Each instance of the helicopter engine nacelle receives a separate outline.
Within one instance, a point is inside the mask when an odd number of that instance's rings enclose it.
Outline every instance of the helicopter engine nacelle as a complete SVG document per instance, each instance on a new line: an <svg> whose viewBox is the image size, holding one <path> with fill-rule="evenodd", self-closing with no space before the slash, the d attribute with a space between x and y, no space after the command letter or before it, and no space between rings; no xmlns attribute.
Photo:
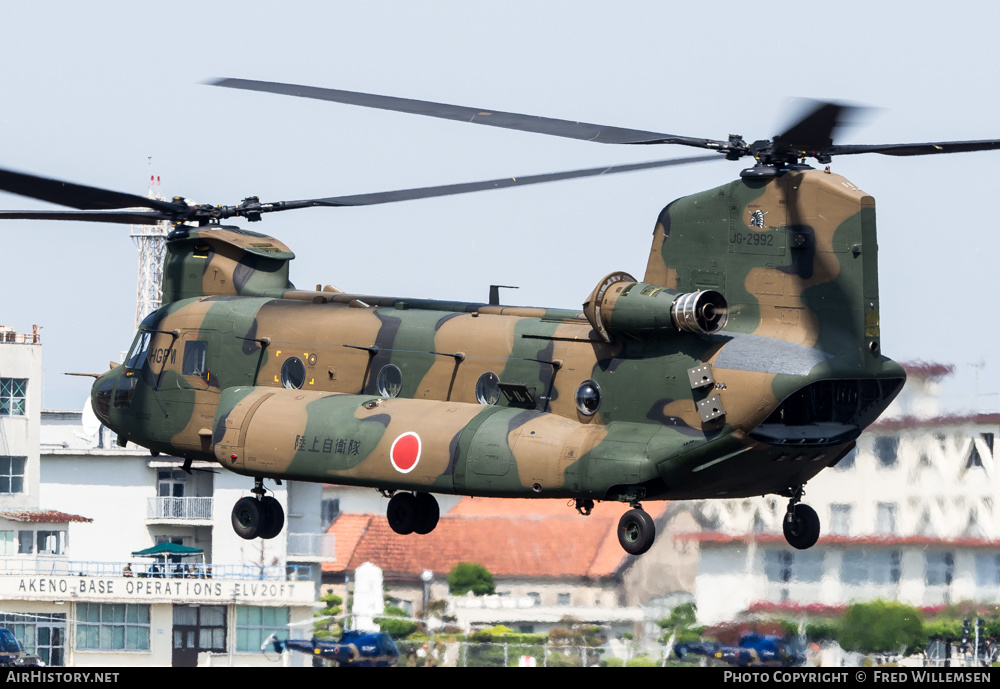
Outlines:
<svg viewBox="0 0 1000 689"><path fill-rule="evenodd" d="M617 332L646 332L673 329L702 334L711 334L723 329L728 319L728 304L721 293L711 290L683 293L650 283L641 283L627 273L615 272L602 279L583 306L584 313L595 330L606 342L611 342L611 334Z"/></svg>

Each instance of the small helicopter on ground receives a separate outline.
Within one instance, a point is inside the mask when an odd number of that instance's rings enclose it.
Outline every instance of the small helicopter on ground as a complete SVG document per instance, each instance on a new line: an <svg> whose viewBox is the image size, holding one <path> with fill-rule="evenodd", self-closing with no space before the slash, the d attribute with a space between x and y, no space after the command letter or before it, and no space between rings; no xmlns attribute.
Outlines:
<svg viewBox="0 0 1000 689"><path fill-rule="evenodd" d="M135 224L173 223L164 264L163 306L144 320L124 362L97 378L91 392L95 414L124 441L191 460L210 460L254 479L254 489L232 509L232 526L242 538L273 538L284 527L283 509L263 486L264 479L314 481L374 487L391 496L386 516L397 533L429 533L437 523L440 508L433 494L570 499L585 516L600 499L628 502L617 532L623 549L636 556L650 549L656 532L642 500L724 498L777 494L789 498L783 533L792 547L809 548L819 538L820 519L801 499L806 481L840 460L898 393L906 380L903 368L881 354L875 200L843 177L802 164L810 156L823 165L836 155L870 153L903 156L997 149L1000 140L835 146L832 138L847 107L823 102L772 140L702 139L329 89L224 78L213 85L325 100L604 143L682 145L712 150L711 155L605 168L372 194L264 203L252 196L233 206L191 205L179 197L164 201L0 169L0 189L78 210L0 212L0 219L56 219ZM521 307L345 293L334 289L298 290L288 281L292 253L280 240L221 223L237 216L256 222L266 213L302 208L377 204L698 162L719 156L755 159L736 181L668 203L657 219L644 278L614 271L599 279L580 310Z"/></svg>
<svg viewBox="0 0 1000 689"><path fill-rule="evenodd" d="M368 632L360 630L345 630L338 641L323 641L314 637L310 640L278 639L276 633L269 636L261 647L261 651L266 653L269 647L279 654L287 650L294 651L335 662L340 666L363 667L392 667L398 663L399 651L391 637L386 632Z"/></svg>
<svg viewBox="0 0 1000 689"><path fill-rule="evenodd" d="M710 642L700 642L675 645L674 651L677 657L684 658L688 655L699 655L719 662L741 667L763 666L776 667L785 667L801 665L805 660L805 656L798 647L798 642L790 644L780 637L755 633L746 633L740 639L738 645L731 646Z"/></svg>

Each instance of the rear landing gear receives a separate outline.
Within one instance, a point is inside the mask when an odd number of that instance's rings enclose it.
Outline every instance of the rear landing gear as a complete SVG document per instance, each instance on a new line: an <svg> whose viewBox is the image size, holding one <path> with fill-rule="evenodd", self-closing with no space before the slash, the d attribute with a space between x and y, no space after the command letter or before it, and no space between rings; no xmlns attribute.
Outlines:
<svg viewBox="0 0 1000 689"><path fill-rule="evenodd" d="M416 493L399 492L393 495L390 499L386 516L391 529L398 534L405 535L412 533L425 534L430 533L436 526L439 520L440 510L436 499L429 493L420 492Z"/></svg>
<svg viewBox="0 0 1000 689"><path fill-rule="evenodd" d="M231 519L234 530L239 537L248 540L257 538L272 539L280 533L284 524L284 512L279 501L272 496L265 496L261 479L256 479L255 486L251 492L255 493L254 497L246 496L237 501L233 509Z"/></svg>
<svg viewBox="0 0 1000 689"><path fill-rule="evenodd" d="M787 542L794 548L804 550L813 546L817 541L820 534L820 520L814 509L800 502L803 492L803 486L797 486L791 493L787 511L783 523L783 531Z"/></svg>
<svg viewBox="0 0 1000 689"><path fill-rule="evenodd" d="M620 544L627 553L634 555L640 555L648 551L652 545L655 538L655 526L651 517L636 503L632 503L635 507L626 512L620 519L618 527L618 536Z"/></svg>

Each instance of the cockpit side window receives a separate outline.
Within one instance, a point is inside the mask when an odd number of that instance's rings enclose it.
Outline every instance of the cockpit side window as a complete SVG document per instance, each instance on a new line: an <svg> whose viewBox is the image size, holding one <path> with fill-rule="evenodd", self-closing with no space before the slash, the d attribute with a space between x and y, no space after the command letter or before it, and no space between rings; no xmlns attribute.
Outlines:
<svg viewBox="0 0 1000 689"><path fill-rule="evenodd" d="M184 343L184 348L182 366L182 374L196 376L204 377L207 370L207 341L201 341L189 340Z"/></svg>

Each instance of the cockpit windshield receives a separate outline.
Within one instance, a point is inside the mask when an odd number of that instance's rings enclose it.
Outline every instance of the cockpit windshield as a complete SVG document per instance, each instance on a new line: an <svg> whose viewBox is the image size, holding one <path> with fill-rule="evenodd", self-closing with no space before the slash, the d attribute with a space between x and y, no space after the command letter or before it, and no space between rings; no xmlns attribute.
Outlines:
<svg viewBox="0 0 1000 689"><path fill-rule="evenodd" d="M149 331L144 331L140 330L134 342L127 358L125 366L128 369L141 369L145 364L152 335Z"/></svg>

